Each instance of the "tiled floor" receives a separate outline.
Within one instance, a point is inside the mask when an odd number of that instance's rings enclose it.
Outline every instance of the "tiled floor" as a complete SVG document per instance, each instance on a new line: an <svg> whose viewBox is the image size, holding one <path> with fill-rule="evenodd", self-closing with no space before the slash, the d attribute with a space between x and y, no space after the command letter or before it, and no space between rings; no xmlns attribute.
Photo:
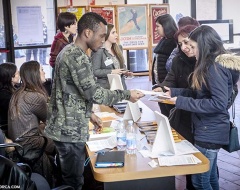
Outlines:
<svg viewBox="0 0 240 190"><path fill-rule="evenodd" d="M237 152L231 153L229 153L221 149L219 153L218 160L218 165L220 176L219 180L220 188L222 190L240 190L240 158ZM129 90L130 89L136 89L151 90L151 81L149 81L149 77L147 76L144 76L140 77L136 77L133 79L126 80L127 85ZM238 95L236 99L235 104L236 115L235 122L239 128L240 128L240 95ZM185 180L184 176L176 176L176 190L184 190L185 188ZM153 110L159 110L159 108L156 102L151 102L147 100L147 97L140 99ZM240 92L240 81L238 82L239 90ZM240 135L240 129L239 130L239 137Z"/></svg>

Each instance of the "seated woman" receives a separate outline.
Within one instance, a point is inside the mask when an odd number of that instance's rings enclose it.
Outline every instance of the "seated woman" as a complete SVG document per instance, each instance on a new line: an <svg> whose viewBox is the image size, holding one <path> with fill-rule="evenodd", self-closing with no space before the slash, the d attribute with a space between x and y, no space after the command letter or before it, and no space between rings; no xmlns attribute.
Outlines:
<svg viewBox="0 0 240 190"><path fill-rule="evenodd" d="M109 89L110 89L110 83L109 85L107 74L117 74L121 75L122 84L124 89L127 89L125 82L124 75L127 76L131 76L132 74L133 73L126 70L126 66L124 63L124 58L122 54L122 50L121 49L117 43L117 39L118 35L116 31L116 29L113 24L108 24L107 27L107 36L106 34L105 40L104 47L100 49L92 55L93 69L94 75L97 79L98 84L104 88Z"/></svg>
<svg viewBox="0 0 240 190"><path fill-rule="evenodd" d="M12 96L12 93L16 90L15 85L20 82L19 81L20 78L19 73L15 64L11 63L4 63L0 64L0 125L2 130L6 135L7 133L8 114L9 104L10 100Z"/></svg>
<svg viewBox="0 0 240 190"><path fill-rule="evenodd" d="M19 143L23 146L25 155L25 148L31 149L28 151L36 151L37 155L43 146L46 138L41 138L43 133L39 126L40 122L45 123L47 116L47 103L48 97L45 89L42 82L45 82L45 74L41 65L36 61L30 61L22 64L21 69L20 67L21 86L14 92L9 105L8 126L9 127L8 134L9 138L15 142ZM55 151L55 147L51 139L47 139L47 145L43 154L38 158L32 157L35 156L34 154L29 158L28 156L29 161L34 160L34 163L29 162L34 172L40 173L44 176L51 174L51 165L49 160L50 156L54 157L56 152ZM43 170L40 169L38 162L35 163L36 159L40 162L43 162ZM46 179L51 183L50 177L49 179Z"/></svg>

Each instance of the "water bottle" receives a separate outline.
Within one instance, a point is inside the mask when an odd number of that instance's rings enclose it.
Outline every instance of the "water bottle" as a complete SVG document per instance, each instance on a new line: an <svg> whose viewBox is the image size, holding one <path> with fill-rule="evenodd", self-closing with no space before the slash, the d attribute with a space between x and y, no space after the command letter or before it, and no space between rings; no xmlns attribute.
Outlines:
<svg viewBox="0 0 240 190"><path fill-rule="evenodd" d="M119 125L118 123L117 134L117 149L120 150L125 150L126 148L126 132L124 120L120 120Z"/></svg>
<svg viewBox="0 0 240 190"><path fill-rule="evenodd" d="M131 120L128 121L127 132L126 136L127 142L127 154L136 154L137 146L136 135L136 131L133 125L133 121Z"/></svg>

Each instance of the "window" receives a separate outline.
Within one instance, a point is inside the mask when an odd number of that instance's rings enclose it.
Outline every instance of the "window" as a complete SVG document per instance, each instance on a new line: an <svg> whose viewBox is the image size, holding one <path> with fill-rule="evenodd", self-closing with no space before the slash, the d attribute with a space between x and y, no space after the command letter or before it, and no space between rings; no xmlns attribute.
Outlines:
<svg viewBox="0 0 240 190"><path fill-rule="evenodd" d="M12 17L13 31L14 47L18 47L18 49L15 49L15 63L17 64L18 68L23 62L31 60L35 60L39 62L43 65L50 66L48 65L49 55L49 48L43 47L38 46L46 45L51 46L52 41L55 34L55 22L52 21L55 20L55 12L53 0L49 1L43 0L27 0L23 1L15 0L11 0ZM28 50L24 48L30 46L34 46ZM20 50L19 47L23 47Z"/></svg>
<svg viewBox="0 0 240 190"><path fill-rule="evenodd" d="M196 12L197 14L196 19L199 20L214 20L216 19L217 7L217 0L210 0L212 1L206 0L196 0Z"/></svg>

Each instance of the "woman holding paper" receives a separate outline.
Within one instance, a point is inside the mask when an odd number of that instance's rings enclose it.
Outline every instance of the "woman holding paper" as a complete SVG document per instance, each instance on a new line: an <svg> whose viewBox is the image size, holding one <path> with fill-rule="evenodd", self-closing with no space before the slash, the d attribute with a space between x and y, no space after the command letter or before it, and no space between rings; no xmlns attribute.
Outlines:
<svg viewBox="0 0 240 190"><path fill-rule="evenodd" d="M175 34L174 36L178 43L178 51L177 55L173 58L172 63L171 69L162 83L160 83L159 87L155 88L154 91L161 92L163 87L165 86L177 88L189 88L190 81L189 77L194 70L196 59L194 56L193 52L190 51L188 43L189 39L189 33L194 30L197 26L193 25L186 25L185 27L181 27ZM190 142L194 144L194 139L191 126L192 124L191 116L191 112L185 110L179 109L174 108L172 114L170 114L169 120L171 127L175 129L179 133L186 139ZM191 175L186 175L186 188L189 190L193 190L194 188L191 181Z"/></svg>
<svg viewBox="0 0 240 190"><path fill-rule="evenodd" d="M231 55L227 55L220 37L214 29L206 25L202 25L194 30L189 37L190 50L196 58L196 63L192 78L191 89L180 89L164 87L168 92L166 93L174 97L170 100L175 103L176 108L192 112L192 119L194 135L195 145L210 161L210 168L208 172L192 175L192 183L196 189L209 190L218 190L219 188L217 169L217 157L219 149L224 145L228 144L229 140L229 130L230 126L228 109L229 109L232 91L237 75L238 77L237 66L239 69L239 59ZM234 71L229 69L237 69Z"/></svg>
<svg viewBox="0 0 240 190"><path fill-rule="evenodd" d="M108 24L107 27L107 34L105 38L105 40L104 47L100 49L96 52L92 54L93 69L94 75L97 79L97 83L104 88L109 89L110 89L110 83L109 85L107 74L117 74L121 75L122 84L124 89L127 89L124 76L132 76L133 73L126 70L126 66L124 63L124 59L121 48L120 47L117 43L118 33L117 35L116 29L113 24Z"/></svg>

